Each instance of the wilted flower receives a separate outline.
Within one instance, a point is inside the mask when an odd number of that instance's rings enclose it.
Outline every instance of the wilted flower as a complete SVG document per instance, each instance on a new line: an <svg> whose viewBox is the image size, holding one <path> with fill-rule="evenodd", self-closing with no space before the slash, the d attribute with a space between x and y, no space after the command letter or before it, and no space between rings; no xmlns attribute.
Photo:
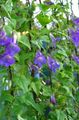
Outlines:
<svg viewBox="0 0 79 120"><path fill-rule="evenodd" d="M30 68L31 72L32 70L37 71L38 71L39 67L38 69L38 66L32 64Z"/></svg>
<svg viewBox="0 0 79 120"><path fill-rule="evenodd" d="M39 79L40 77L39 67L33 64L31 64L30 67L30 72L32 77L37 78Z"/></svg>
<svg viewBox="0 0 79 120"><path fill-rule="evenodd" d="M42 42L43 49L44 48L48 47L47 46L47 42L43 41Z"/></svg>
<svg viewBox="0 0 79 120"><path fill-rule="evenodd" d="M51 85L51 80L49 79L47 80L45 80L46 85Z"/></svg>
<svg viewBox="0 0 79 120"><path fill-rule="evenodd" d="M56 100L54 96L53 95L50 97L50 101L52 104L56 104Z"/></svg>
<svg viewBox="0 0 79 120"><path fill-rule="evenodd" d="M72 56L72 57L77 64L79 64L79 56Z"/></svg>
<svg viewBox="0 0 79 120"><path fill-rule="evenodd" d="M50 33L50 37L52 41L54 49L55 47L56 49L56 38L51 34L53 33Z"/></svg>
<svg viewBox="0 0 79 120"><path fill-rule="evenodd" d="M2 30L0 30L0 65L8 67L9 66L15 63L14 55L20 51L20 49L18 45L13 42L13 38L8 37L4 31Z"/></svg>
<svg viewBox="0 0 79 120"><path fill-rule="evenodd" d="M37 71L34 73L34 77L39 79L40 78L40 74L39 71Z"/></svg>
<svg viewBox="0 0 79 120"><path fill-rule="evenodd" d="M56 72L56 68L57 70L60 66L59 63L50 57L48 56L47 58L47 62L49 67L51 71Z"/></svg>
<svg viewBox="0 0 79 120"><path fill-rule="evenodd" d="M42 67L43 64L46 64L46 59L44 55L39 51L37 51L34 61L34 65L35 63L38 67Z"/></svg>

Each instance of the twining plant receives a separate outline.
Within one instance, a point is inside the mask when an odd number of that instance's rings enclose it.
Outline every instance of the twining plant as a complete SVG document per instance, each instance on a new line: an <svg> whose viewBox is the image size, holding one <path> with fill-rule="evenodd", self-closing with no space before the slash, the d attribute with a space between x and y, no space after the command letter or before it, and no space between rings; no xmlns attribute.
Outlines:
<svg viewBox="0 0 79 120"><path fill-rule="evenodd" d="M65 5L61 1L57 1L52 2L49 0L44 0L46 1L39 0L39 3L34 0L31 1L27 0L25 4L23 4L22 0L4 0L0 2L0 120L78 120L79 118L78 114L79 110L79 52L79 18L74 17L71 19L69 11L69 5L67 1Z"/></svg>

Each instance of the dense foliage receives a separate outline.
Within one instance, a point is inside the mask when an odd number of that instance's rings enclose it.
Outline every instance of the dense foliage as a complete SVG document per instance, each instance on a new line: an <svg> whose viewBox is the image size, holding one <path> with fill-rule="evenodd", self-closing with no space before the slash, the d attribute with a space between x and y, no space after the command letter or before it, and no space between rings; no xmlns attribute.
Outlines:
<svg viewBox="0 0 79 120"><path fill-rule="evenodd" d="M31 3L27 0L25 4L20 0L2 0L0 3L0 120L79 120L79 114L78 116L79 110L79 19L74 16L71 17L69 10L69 5L67 2L67 0L65 4L58 0L53 3L48 0L43 2L40 0L37 4L35 0L31 0Z"/></svg>

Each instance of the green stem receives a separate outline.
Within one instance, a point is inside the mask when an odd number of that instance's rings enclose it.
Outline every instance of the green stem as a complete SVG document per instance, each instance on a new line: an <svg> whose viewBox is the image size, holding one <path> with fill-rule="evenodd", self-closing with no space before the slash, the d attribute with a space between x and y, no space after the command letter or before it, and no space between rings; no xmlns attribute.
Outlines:
<svg viewBox="0 0 79 120"><path fill-rule="evenodd" d="M52 90L52 73L50 69L50 76L51 88Z"/></svg>
<svg viewBox="0 0 79 120"><path fill-rule="evenodd" d="M13 92L13 88L12 75L12 71L10 65L8 68L8 82L11 82L11 86L8 85L8 87L9 91L8 91L10 95L14 96ZM5 107L7 108L6 111L6 118L7 120L11 120L11 112L10 114L11 103L9 101L5 101Z"/></svg>
<svg viewBox="0 0 79 120"><path fill-rule="evenodd" d="M10 94L13 96L14 96L13 86L12 75L12 71L11 66L9 66L8 71L8 75L9 79L11 82Z"/></svg>
<svg viewBox="0 0 79 120"><path fill-rule="evenodd" d="M28 13L29 11L28 15L29 14L28 16L30 20L29 21L29 31L30 31L32 26L31 22L32 18L31 20L32 17L32 14L31 9L29 9ZM28 34L30 45L31 45L31 36L30 33ZM31 7L30 2L29 0L28 1L29 8ZM31 50L32 50L32 46L31 46Z"/></svg>

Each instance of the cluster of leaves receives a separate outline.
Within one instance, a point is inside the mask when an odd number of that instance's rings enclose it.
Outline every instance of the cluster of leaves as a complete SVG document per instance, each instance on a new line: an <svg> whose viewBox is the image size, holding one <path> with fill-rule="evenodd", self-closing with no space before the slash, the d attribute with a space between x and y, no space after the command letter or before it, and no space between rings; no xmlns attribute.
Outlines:
<svg viewBox="0 0 79 120"><path fill-rule="evenodd" d="M31 4L28 0L27 0L26 4L24 4L19 0L4 0L0 1L0 18L4 18L4 22L1 21L0 26L2 26L8 35L10 35L14 32L15 33L17 37L17 41L21 49L20 53L19 54L15 56L16 62L15 64L8 68L7 68L0 66L0 119L3 120L58 120L78 120L79 118L78 114L79 110L79 77L78 73L79 71L79 67L72 58L72 54L75 50L75 48L71 41L69 40L68 33L68 29L72 27L73 27L73 25L72 21L68 19L69 13L69 8L68 4L63 5L62 3L58 2L54 4L48 5L50 4L43 3L39 2L39 4L37 4L33 0ZM55 59L60 63L60 69L55 73L51 72L47 66L45 64L41 69L36 72L33 70L31 70L31 66L34 62L35 55L38 50L42 51L42 53L46 56L50 56ZM50 37L50 33L52 33L53 34L55 38L60 38L60 40L56 42L56 47L54 47L54 43L52 41ZM56 102L56 104L52 104L50 101L50 98L52 95L55 96ZM39 12L37 14L36 8L39 8Z"/></svg>

